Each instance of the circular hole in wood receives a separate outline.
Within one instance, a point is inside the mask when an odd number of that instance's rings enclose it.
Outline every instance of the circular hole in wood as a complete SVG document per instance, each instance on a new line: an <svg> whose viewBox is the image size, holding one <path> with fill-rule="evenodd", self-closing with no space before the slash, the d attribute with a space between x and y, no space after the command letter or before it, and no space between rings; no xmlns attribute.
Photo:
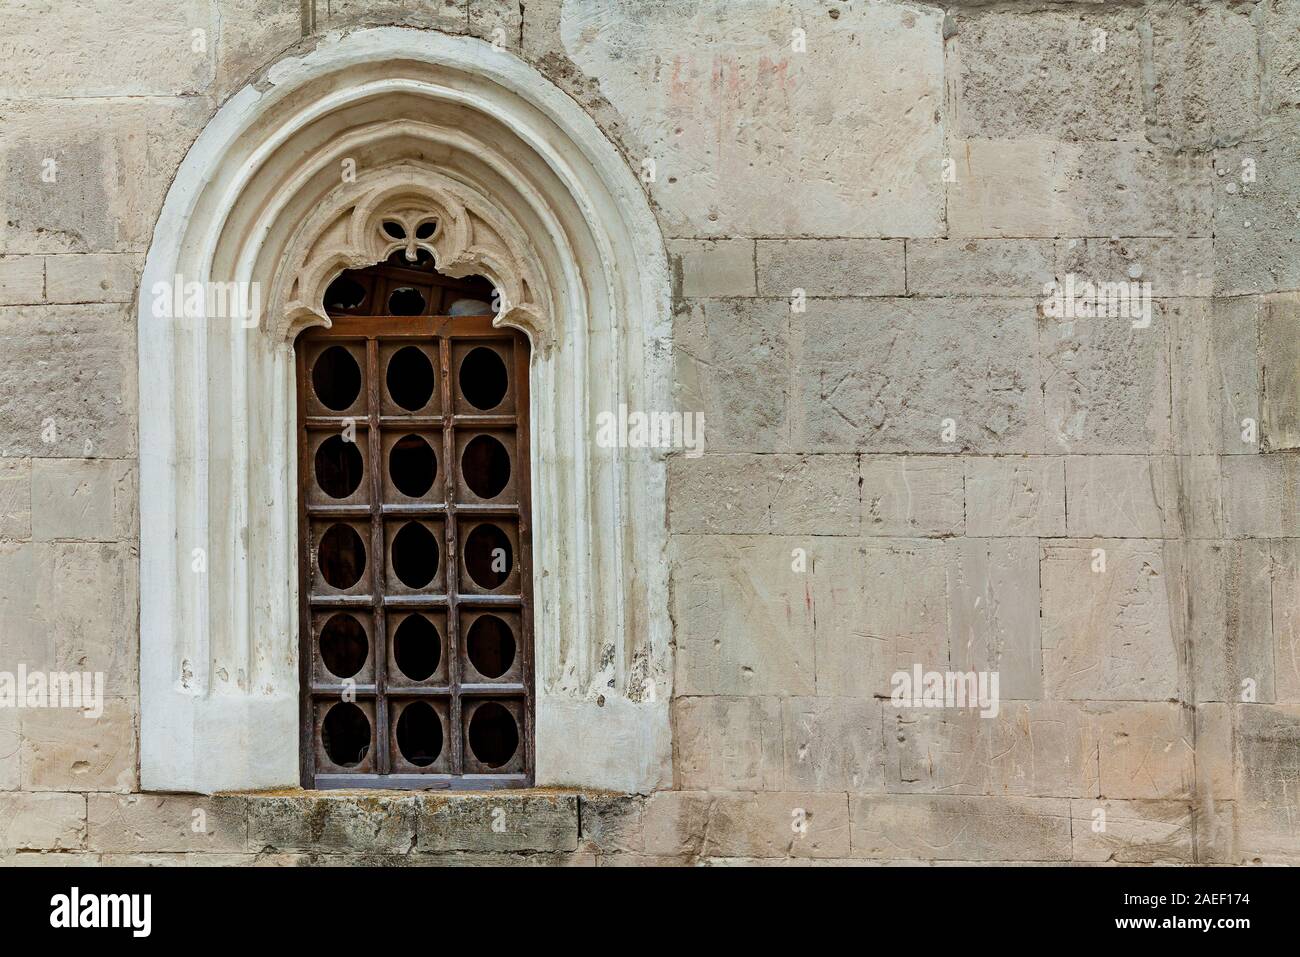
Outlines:
<svg viewBox="0 0 1300 957"><path fill-rule="evenodd" d="M486 702L476 709L470 721L468 732L469 745L474 755L481 764L494 768L503 766L513 757L518 747L519 735L514 717L506 708L495 702Z"/></svg>
<svg viewBox="0 0 1300 957"><path fill-rule="evenodd" d="M369 648L368 639L363 626L349 613L339 613L330 617L321 629L319 643L321 659L327 669L335 676L345 679L357 674L365 664Z"/></svg>
<svg viewBox="0 0 1300 957"><path fill-rule="evenodd" d="M400 407L412 412L418 411L426 406L433 395L435 380L433 365L424 351L415 346L405 346L393 354L388 363L386 375L386 382L390 397Z"/></svg>
<svg viewBox="0 0 1300 957"><path fill-rule="evenodd" d="M353 309L361 305L365 298L366 291L364 285L345 275L341 275L332 282L327 288L324 299L324 304L327 310L336 309Z"/></svg>
<svg viewBox="0 0 1300 957"><path fill-rule="evenodd" d="M477 435L467 443L462 456L462 471L467 487L480 499L492 499L501 493L508 483L511 469L510 457L506 448L497 438L489 435Z"/></svg>
<svg viewBox="0 0 1300 957"><path fill-rule="evenodd" d="M395 574L407 586L414 589L425 588L433 579L438 569L438 548L436 540L427 527L418 522L408 522L399 529L392 542L392 563Z"/></svg>
<svg viewBox="0 0 1300 957"><path fill-rule="evenodd" d="M421 435L409 434L398 440L390 450L389 459L389 474L394 485L403 495L418 499L428 493L436 477L437 463L434 451Z"/></svg>
<svg viewBox="0 0 1300 957"><path fill-rule="evenodd" d="M346 441L341 435L333 435L318 446L315 456L315 478L320 489L332 498L340 499L348 497L359 487L363 477L363 459L355 442Z"/></svg>
<svg viewBox="0 0 1300 957"><path fill-rule="evenodd" d="M470 627L466 642L468 656L475 669L487 679L497 678L506 673L513 663L516 651L514 636L508 624L495 615L485 614L478 617Z"/></svg>
<svg viewBox="0 0 1300 957"><path fill-rule="evenodd" d="M321 736L325 752L331 761L338 766L351 767L363 762L370 746L370 724L366 715L357 705L347 702L339 702L332 706L322 722Z"/></svg>
<svg viewBox="0 0 1300 957"><path fill-rule="evenodd" d="M425 297L416 289L412 287L400 287L395 289L389 294L388 305L390 314L396 316L418 316L424 314L426 307Z"/></svg>
<svg viewBox="0 0 1300 957"><path fill-rule="evenodd" d="M476 408L485 411L493 409L501 403L507 393L508 379L506 367L500 356L495 350L484 347L476 347L469 352L461 362L459 376L461 392L469 403Z"/></svg>
<svg viewBox="0 0 1300 957"><path fill-rule="evenodd" d="M323 350L314 363L312 374L313 389L319 401L330 410L340 411L350 408L360 394L361 382L360 367L350 352L342 346L335 345Z"/></svg>
<svg viewBox="0 0 1300 957"><path fill-rule="evenodd" d="M443 748L443 732L441 722L435 710L426 702L419 701L406 705L397 723L396 734L398 747L405 760L416 766L425 767L436 761Z"/></svg>
<svg viewBox="0 0 1300 957"><path fill-rule="evenodd" d="M513 560L511 544L505 533L495 525L485 523L477 526L469 533L464 548L466 570L475 583L486 589L495 589L505 582L509 576Z"/></svg>
<svg viewBox="0 0 1300 957"><path fill-rule="evenodd" d="M421 614L411 614L401 621L394 634L394 660L403 674L415 681L425 681L437 670L441 655L441 640L436 628L430 620Z"/></svg>
<svg viewBox="0 0 1300 957"><path fill-rule="evenodd" d="M348 589L360 580L365 570L366 560L365 546L359 534L350 525L334 524L321 537L318 549L318 566L323 577L328 584L339 589Z"/></svg>

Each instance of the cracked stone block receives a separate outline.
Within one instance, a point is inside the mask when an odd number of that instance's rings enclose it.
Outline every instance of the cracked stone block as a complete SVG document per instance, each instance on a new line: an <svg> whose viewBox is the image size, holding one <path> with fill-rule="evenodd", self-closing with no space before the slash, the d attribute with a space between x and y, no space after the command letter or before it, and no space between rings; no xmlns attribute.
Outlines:
<svg viewBox="0 0 1300 957"><path fill-rule="evenodd" d="M411 795L402 797L282 796L252 796L247 799L247 846L250 851L303 851L407 854L415 848L419 796Z"/></svg>
<svg viewBox="0 0 1300 957"><path fill-rule="evenodd" d="M134 456L136 443L136 367L134 318L125 305L0 307L0 349L8 358L0 392L0 454L73 457Z"/></svg>
<svg viewBox="0 0 1300 957"><path fill-rule="evenodd" d="M710 298L755 296L756 292L755 263L755 245L753 240L743 239L719 240L672 240L667 244L674 275L674 285L685 298Z"/></svg>
<svg viewBox="0 0 1300 957"><path fill-rule="evenodd" d="M1163 456L1124 455L1065 456L1067 516L1067 534L1076 537L1152 538L1177 537L1180 533L1175 465L1171 458Z"/></svg>
<svg viewBox="0 0 1300 957"><path fill-rule="evenodd" d="M1278 539L1269 542L1271 574L1270 603L1272 621L1273 659L1275 666L1275 698L1278 703L1300 704L1300 542L1293 539Z"/></svg>
<svg viewBox="0 0 1300 957"><path fill-rule="evenodd" d="M1215 264L1212 239L1208 237L1194 238L1169 237L1160 239L1132 238L1086 238L1059 240L1056 245L1056 274L1062 277L1073 272L1078 280L1096 283L1137 281L1150 284L1150 295L1155 298L1213 296Z"/></svg>
<svg viewBox="0 0 1300 957"><path fill-rule="evenodd" d="M884 782L882 765L881 716L879 704L872 699L812 697L791 697L783 701L784 753L785 786L806 791L870 792L883 790Z"/></svg>
<svg viewBox="0 0 1300 957"><path fill-rule="evenodd" d="M854 297L903 295L907 292L903 240L840 239L759 240L757 242L758 291L760 295L793 298L796 289L802 289L808 297Z"/></svg>
<svg viewBox="0 0 1300 957"><path fill-rule="evenodd" d="M1244 701L1271 702L1275 700L1272 583L1272 561L1269 542L1261 540L1191 541L1186 544L1188 584L1186 614L1196 701Z"/></svg>
<svg viewBox="0 0 1300 957"><path fill-rule="evenodd" d="M771 300L694 301L674 317L674 351L678 382L677 408L705 413L705 447L709 452L732 451L756 452L789 451L790 342L789 337L789 303Z"/></svg>
<svg viewBox="0 0 1300 957"><path fill-rule="evenodd" d="M1088 542L1044 543L1041 565L1043 670L1045 695L1050 699L1160 701L1181 697L1183 641L1179 626L1181 553L1177 542L1095 539Z"/></svg>
<svg viewBox="0 0 1300 957"><path fill-rule="evenodd" d="M1203 801L1217 801L1230 800L1236 796L1235 771L1235 754L1233 704L1220 702L1196 704L1194 720L1196 735L1195 763L1197 778L1196 796Z"/></svg>
<svg viewBox="0 0 1300 957"><path fill-rule="evenodd" d="M421 853L455 851L492 852L547 852L574 851L579 847L578 799L576 795L516 795L495 797L485 794L453 797L426 795L421 802L418 819L418 848Z"/></svg>
<svg viewBox="0 0 1300 957"><path fill-rule="evenodd" d="M1192 710L1176 702L1141 703L1127 702L1111 705L1093 704L1086 707L1095 718L1099 731L1099 765L1102 797L1124 799L1184 799L1192 797L1195 779L1195 755Z"/></svg>
<svg viewBox="0 0 1300 957"><path fill-rule="evenodd" d="M430 29L436 29L451 33L464 32L467 26L468 0L330 0L327 4L317 2L317 29L356 24L393 24Z"/></svg>
<svg viewBox="0 0 1300 957"><path fill-rule="evenodd" d="M1007 536L1062 536L1066 529L1065 459L1059 456L1026 456L1022 457L967 457L964 462L965 473L964 480L966 500L965 530L967 535L982 537Z"/></svg>
<svg viewBox="0 0 1300 957"><path fill-rule="evenodd" d="M216 11L220 25L220 34L216 46L214 92L220 101L241 87L280 53L301 40L303 34L301 5L281 0L216 0ZM322 20L322 4L316 4L317 17Z"/></svg>
<svg viewBox="0 0 1300 957"><path fill-rule="evenodd" d="M851 853L852 857L907 861L924 860L959 861L1066 861L1071 854L1070 803L1067 799L969 797L945 795L888 795L851 798Z"/></svg>
<svg viewBox="0 0 1300 957"><path fill-rule="evenodd" d="M1296 821L1300 813L1300 708L1293 706L1247 705L1236 707L1236 730L1238 794L1235 804L1237 852L1246 859L1257 859L1265 863L1294 864L1300 861L1300 846L1296 841Z"/></svg>
<svg viewBox="0 0 1300 957"><path fill-rule="evenodd" d="M123 303L134 302L137 282L143 263L142 257L132 254L92 254L54 255L45 257L45 302L66 304L112 302Z"/></svg>
<svg viewBox="0 0 1300 957"><path fill-rule="evenodd" d="M579 798L581 839L583 848L603 853L640 852L644 851L643 810L644 803L641 799L624 795L594 795L580 794Z"/></svg>
<svg viewBox="0 0 1300 957"><path fill-rule="evenodd" d="M1198 805L1195 819L1197 862L1202 865L1260 863L1259 859L1247 861L1237 850L1237 802L1229 800L1202 800Z"/></svg>
<svg viewBox="0 0 1300 957"><path fill-rule="evenodd" d="M948 669L948 612L946 596L951 547L945 542L933 540L867 539L860 544L838 543L818 547L813 561L812 608L816 641L817 695L854 697L889 696L894 671L909 671L919 662L926 671Z"/></svg>
<svg viewBox="0 0 1300 957"><path fill-rule="evenodd" d="M1192 808L1188 803L1171 801L1072 800L1072 860L1100 863L1191 864L1194 860L1193 845Z"/></svg>
<svg viewBox="0 0 1300 957"><path fill-rule="evenodd" d="M30 459L0 459L0 540L25 541L32 537L32 468Z"/></svg>
<svg viewBox="0 0 1300 957"><path fill-rule="evenodd" d="M86 839L86 800L83 795L63 793L27 793L15 791L0 793L0 850L65 850L84 848Z"/></svg>
<svg viewBox="0 0 1300 957"><path fill-rule="evenodd" d="M137 788L136 709L134 700L105 698L102 713L97 719L74 709L25 709L21 716L22 747L20 761L22 788L35 791L111 791L129 793Z"/></svg>
<svg viewBox="0 0 1300 957"><path fill-rule="evenodd" d="M892 299L813 301L793 325L795 360L793 435L797 446L821 451L920 452L1034 452L1042 450L1042 396L1038 382L1038 347L1032 306L1020 300L968 299L949 301Z"/></svg>
<svg viewBox="0 0 1300 957"><path fill-rule="evenodd" d="M499 49L504 48L517 53L521 51L524 14L524 4L516 0L468 0L467 14L468 30L470 34L487 40Z"/></svg>
<svg viewBox="0 0 1300 957"><path fill-rule="evenodd" d="M997 139L1039 135L1068 140L1140 140L1145 134L1141 71L1143 59L1136 11L1131 9L1071 11L978 9L954 14L955 55L957 136Z"/></svg>
<svg viewBox="0 0 1300 957"><path fill-rule="evenodd" d="M649 189L670 235L761 235L890 236L935 235L943 232L943 186L936 174L942 156L942 10L880 5L842 8L838 18L804 16L786 0L758 0L740 5L700 5L690 0L668 0L649 18L642 8L617 4L563 4L559 32L564 51L644 140L645 156L654 160L656 176ZM844 78L851 76L856 87L872 90L871 98L844 96ZM806 32L806 51L795 50L791 30L798 26Z"/></svg>
<svg viewBox="0 0 1300 957"><path fill-rule="evenodd" d="M680 790L655 792L647 798L643 811L644 849L647 855L666 857L692 857L700 854L709 818L712 799L710 794Z"/></svg>
<svg viewBox="0 0 1300 957"><path fill-rule="evenodd" d="M673 700L676 762L681 787L688 790L726 789L771 791L781 789L783 782L783 752L781 702L776 697L678 697Z"/></svg>
<svg viewBox="0 0 1300 957"><path fill-rule="evenodd" d="M1284 122L1270 123L1266 133L1213 151L1213 229L1218 289L1221 295L1243 295L1292 290L1300 287L1300 231L1296 212L1300 205L1300 122L1291 117Z"/></svg>
<svg viewBox="0 0 1300 957"><path fill-rule="evenodd" d="M162 852L242 853L246 851L246 803L243 798L188 795L124 795L92 794L87 796L88 840L86 846L95 851L126 854Z"/></svg>
<svg viewBox="0 0 1300 957"><path fill-rule="evenodd" d="M44 257L36 256L14 255L16 256L0 256L0 305L31 304L44 302L45 266Z"/></svg>
<svg viewBox="0 0 1300 957"><path fill-rule="evenodd" d="M959 296L1033 298L1042 296L1044 287L1054 279L1054 250L1052 241L1029 239L915 239L907 241L907 289L910 294L929 296Z"/></svg>
<svg viewBox="0 0 1300 957"><path fill-rule="evenodd" d="M886 789L893 792L1064 797L1082 797L1098 795L1098 732L1094 721L1076 705L1060 702L1002 700L996 715L986 716L977 708L885 707Z"/></svg>
<svg viewBox="0 0 1300 957"><path fill-rule="evenodd" d="M1259 451L1259 424L1262 419L1263 386L1258 351L1260 303L1256 297L1207 301L1179 300L1167 304L1164 313L1171 322L1173 427L1175 450L1187 454L1254 454ZM1248 423L1255 423L1254 436L1247 434Z"/></svg>
<svg viewBox="0 0 1300 957"><path fill-rule="evenodd" d="M807 539L737 536L713 537L676 536L675 544L673 616L677 627L676 690L677 694L780 695L811 694L815 690L812 573L816 553ZM808 571L795 571L795 548L808 550Z"/></svg>
<svg viewBox="0 0 1300 957"><path fill-rule="evenodd" d="M786 535L858 535L860 526L859 479L858 461L856 456L827 454L798 456L765 456L767 467L773 470L773 493L770 513L773 532Z"/></svg>
<svg viewBox="0 0 1300 957"><path fill-rule="evenodd" d="M1037 699L1043 696L1039 598L1039 544L1035 538L991 539L964 538L955 545L948 577L949 637L952 670L961 672L974 671L998 673L999 695L1007 699Z"/></svg>
<svg viewBox="0 0 1300 957"><path fill-rule="evenodd" d="M135 536L137 495L135 463L131 461L96 459L36 459L32 461L31 496L33 538L37 541L63 540L93 542L129 539Z"/></svg>
<svg viewBox="0 0 1300 957"><path fill-rule="evenodd" d="M1221 459L1222 491L1225 535L1229 537L1300 537L1300 454L1288 451L1256 456L1226 456Z"/></svg>
<svg viewBox="0 0 1300 957"><path fill-rule="evenodd" d="M1268 451L1300 449L1300 294L1289 294L1263 297L1260 327L1260 350L1263 402L1260 430L1261 446Z"/></svg>
<svg viewBox="0 0 1300 957"><path fill-rule="evenodd" d="M860 457L863 534L898 537L962 534L965 516L962 462L950 456L865 455Z"/></svg>
<svg viewBox="0 0 1300 957"><path fill-rule="evenodd" d="M843 794L791 793L725 794L715 795L711 804L703 851L706 856L769 858L777 857L801 857L832 858L848 856L850 848L849 815L848 801Z"/></svg>

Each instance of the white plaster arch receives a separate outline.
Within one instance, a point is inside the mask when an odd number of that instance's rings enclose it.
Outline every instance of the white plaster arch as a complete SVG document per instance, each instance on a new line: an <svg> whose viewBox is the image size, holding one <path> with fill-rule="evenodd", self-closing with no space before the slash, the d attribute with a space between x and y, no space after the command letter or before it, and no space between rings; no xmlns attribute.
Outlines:
<svg viewBox="0 0 1300 957"><path fill-rule="evenodd" d="M518 58L479 40L399 27L327 34L313 51L281 61L224 105L193 144L168 194L146 260L139 299L141 562L141 782L143 789L207 792L293 785L299 780L293 336L308 324L325 322L320 296L338 270L383 259L393 248L372 226L384 216L433 211L441 225L429 245L444 272L486 274L508 302L496 321L521 327L532 340L531 390L538 783L644 791L670 784L671 629L667 611L665 472L663 453L596 447L594 421L602 410L670 408L669 280L662 239L640 184L617 151L579 105ZM256 283L264 313L253 327L216 315L171 317L158 305L177 283Z"/></svg>

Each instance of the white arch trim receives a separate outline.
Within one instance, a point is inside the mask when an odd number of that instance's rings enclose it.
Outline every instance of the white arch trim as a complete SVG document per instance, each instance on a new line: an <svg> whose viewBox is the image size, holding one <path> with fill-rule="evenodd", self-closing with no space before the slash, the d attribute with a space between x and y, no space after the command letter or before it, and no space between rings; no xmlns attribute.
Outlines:
<svg viewBox="0 0 1300 957"><path fill-rule="evenodd" d="M431 247L442 269L454 275L485 274L507 301L496 322L524 329L532 342L531 391L538 784L646 791L670 784L671 657L666 574L665 468L662 453L597 447L594 422L603 410L671 408L669 280L662 239L639 183L615 148L575 102L515 56L476 39L397 28L327 34L314 51L282 61L222 106L185 157L164 204L145 265L139 300L141 560L141 786L146 790L210 792L295 785L298 779L297 515L293 338L303 327L328 322L321 307L325 285L344 268L379 261L393 249L373 226L385 216L432 209L441 223ZM262 307L256 325L213 314L212 299L196 315L172 316L158 306L180 284L250 283Z"/></svg>

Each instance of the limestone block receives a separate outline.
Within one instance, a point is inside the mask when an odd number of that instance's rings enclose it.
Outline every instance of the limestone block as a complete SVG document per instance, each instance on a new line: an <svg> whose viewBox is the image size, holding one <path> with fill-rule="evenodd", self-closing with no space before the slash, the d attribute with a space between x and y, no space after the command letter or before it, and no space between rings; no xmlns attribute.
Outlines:
<svg viewBox="0 0 1300 957"><path fill-rule="evenodd" d="M770 514L773 533L786 535L855 535L859 534L861 518L859 461L857 456L826 454L794 456L776 455L763 457L774 474Z"/></svg>
<svg viewBox="0 0 1300 957"><path fill-rule="evenodd" d="M758 290L760 295L791 298L799 288L809 297L851 297L904 295L907 291L903 240L842 239L761 240L757 241Z"/></svg>
<svg viewBox="0 0 1300 957"><path fill-rule="evenodd" d="M522 49L522 41L524 14L524 5L514 0L468 0L467 14L469 34L488 40L495 46L518 52Z"/></svg>
<svg viewBox="0 0 1300 957"><path fill-rule="evenodd" d="M996 861L1068 861L1071 852L1070 801L1063 799L969 797L947 795L888 795L851 798L851 852L852 857L903 860Z"/></svg>
<svg viewBox="0 0 1300 957"><path fill-rule="evenodd" d="M428 795L421 801L418 819L418 847L422 853L452 851L498 852L535 851L575 851L578 845L578 799L576 795L542 795L504 799L485 794L481 795L451 797Z"/></svg>
<svg viewBox="0 0 1300 957"><path fill-rule="evenodd" d="M1099 790L1097 766L1098 733L1095 721L1075 704L1060 702L1002 700L995 716L983 716L978 708L885 708L886 788L891 792L1079 797L1096 796Z"/></svg>
<svg viewBox="0 0 1300 957"><path fill-rule="evenodd" d="M203 0L182 0L168 7L166 16L148 0L125 0L117 4L80 7L53 5L35 0L16 0L6 6L6 31L0 42L0 97L154 96L197 93L206 90L210 82L215 25L209 4Z"/></svg>
<svg viewBox="0 0 1300 957"><path fill-rule="evenodd" d="M887 452L1036 452L1042 449L1042 394L1038 385L1037 340L1032 306L1025 301L1002 299L913 300L908 299L812 301L793 327L795 359L793 438L796 446L809 449Z"/></svg>
<svg viewBox="0 0 1300 957"><path fill-rule="evenodd" d="M1274 0L1260 8L1258 23L1262 72L1262 103L1265 113L1272 113L1300 105L1300 50L1293 41L1300 22L1300 3L1295 0Z"/></svg>
<svg viewBox="0 0 1300 957"><path fill-rule="evenodd" d="M1229 537L1300 537L1300 454L1288 451L1256 456L1226 456L1221 459L1222 487L1225 535Z"/></svg>
<svg viewBox="0 0 1300 957"><path fill-rule="evenodd" d="M1171 451L1169 344L1168 320L1153 302L1149 327L1133 328L1136 320L1124 317L1042 319L1041 347L1048 450L1082 453L1155 453Z"/></svg>
<svg viewBox="0 0 1300 957"><path fill-rule="evenodd" d="M956 111L958 136L996 139L1040 135L1066 140L1138 140L1145 133L1141 72L1143 60L1137 10L1073 10L974 10L955 15Z"/></svg>
<svg viewBox="0 0 1300 957"><path fill-rule="evenodd" d="M94 867L102 864L101 855L88 853L53 851L20 851L12 854L0 855L0 864L6 867Z"/></svg>
<svg viewBox="0 0 1300 957"><path fill-rule="evenodd" d="M143 262L142 257L134 254L85 254L81 255L58 255L46 257L45 300L52 303L134 302L138 276Z"/></svg>
<svg viewBox="0 0 1300 957"><path fill-rule="evenodd" d="M1120 455L1065 456L1067 516L1067 533L1077 537L1151 538L1176 537L1180 534L1175 464L1171 457L1163 456Z"/></svg>
<svg viewBox="0 0 1300 957"><path fill-rule="evenodd" d="M772 456L735 453L715 453L693 458L682 455L670 456L668 464L668 512L670 527L675 534L761 534L771 531L771 507L773 495L773 474L764 464Z"/></svg>
<svg viewBox="0 0 1300 957"><path fill-rule="evenodd" d="M673 603L677 645L675 690L680 694L792 695L813 693L815 687L813 613L809 571L794 571L793 549L810 547L806 540L770 537L679 537L675 538Z"/></svg>
<svg viewBox="0 0 1300 957"><path fill-rule="evenodd" d="M1230 800L1236 796L1235 773L1234 704L1212 702L1196 705L1194 718L1196 734L1195 760L1197 779L1196 796L1203 801L1219 801Z"/></svg>
<svg viewBox="0 0 1300 957"><path fill-rule="evenodd" d="M216 0L216 10L220 28L216 46L214 92L218 99L223 100L242 86L282 51L298 42L303 35L302 20L302 5L284 0ZM314 4L318 23L326 16L323 4Z"/></svg>
<svg viewBox="0 0 1300 957"><path fill-rule="evenodd" d="M580 837L583 848L602 853L640 852L644 851L643 820L644 800L626 795L599 795L579 794Z"/></svg>
<svg viewBox="0 0 1300 957"><path fill-rule="evenodd" d="M415 795L399 797L382 796L368 797L339 796L309 797L255 795L247 799L247 848L252 851L302 851L374 853L406 853L414 849L419 798Z"/></svg>
<svg viewBox="0 0 1300 957"><path fill-rule="evenodd" d="M14 255L12 256L0 256L0 305L31 304L44 302L45 266L44 257L38 256Z"/></svg>
<svg viewBox="0 0 1300 957"><path fill-rule="evenodd" d="M1279 539L1270 542L1271 572L1271 607L1273 650L1273 658L1275 665L1275 698L1278 703L1300 704L1300 541L1293 539Z"/></svg>
<svg viewBox="0 0 1300 957"><path fill-rule="evenodd" d="M915 239L907 241L907 285L909 293L927 296L962 296L1035 298L1042 296L1044 286L1054 279L1054 250L1051 240L1017 239Z"/></svg>
<svg viewBox="0 0 1300 957"><path fill-rule="evenodd" d="M18 709L1 709L0 714L0 791L9 791L18 789L20 785L21 728L20 713Z"/></svg>
<svg viewBox="0 0 1300 957"><path fill-rule="evenodd" d="M1191 805L1185 802L1159 801L1073 800L1071 804L1072 824L1072 857L1074 861L1157 864L1193 864L1193 833ZM1099 809L1104 816L1097 816Z"/></svg>
<svg viewBox="0 0 1300 957"><path fill-rule="evenodd" d="M1260 863L1259 859L1247 861L1238 850L1237 802L1229 800L1202 800L1198 805L1195 819L1197 859L1200 865Z"/></svg>
<svg viewBox="0 0 1300 957"><path fill-rule="evenodd" d="M1260 350L1263 402L1260 430L1261 447L1267 451L1300 449L1300 294L1290 293L1263 297L1260 327Z"/></svg>
<svg viewBox="0 0 1300 957"><path fill-rule="evenodd" d="M1177 702L1132 703L1087 706L1098 724L1101 796L1105 798L1134 799L1185 799L1191 797L1195 781L1193 723L1192 711Z"/></svg>
<svg viewBox="0 0 1300 957"><path fill-rule="evenodd" d="M1261 87L1259 45L1250 7L1231 4L1191 5L1169 0L1154 4L1142 28L1150 48L1145 58L1152 73L1150 88L1150 135L1153 142L1185 148L1200 148L1238 140L1259 124Z"/></svg>
<svg viewBox="0 0 1300 957"><path fill-rule="evenodd" d="M1024 456L1020 457L967 457L965 461L966 533L972 536L1059 536L1065 534L1066 518L1065 471L1064 457Z"/></svg>
<svg viewBox="0 0 1300 957"><path fill-rule="evenodd" d="M807 791L871 792L883 790L881 719L880 705L875 700L854 698L798 697L785 699L783 707L785 787Z"/></svg>
<svg viewBox="0 0 1300 957"><path fill-rule="evenodd" d="M1044 544L1041 565L1043 670L1045 695L1050 699L1162 701L1180 697L1184 688L1183 641L1179 625L1181 553L1176 542L1097 539ZM1104 571L1098 570L1104 556Z"/></svg>
<svg viewBox="0 0 1300 957"><path fill-rule="evenodd" d="M28 793L15 791L0 793L0 848L7 850L30 850L39 849L62 850L84 848L86 840L86 799L84 795L64 793Z"/></svg>
<svg viewBox="0 0 1300 957"><path fill-rule="evenodd" d="M1300 123L1293 118L1269 126L1267 133L1214 151L1213 231L1216 260L1215 278L1221 295L1239 295L1291 290L1300 287L1300 245L1295 210L1300 201Z"/></svg>
<svg viewBox="0 0 1300 957"><path fill-rule="evenodd" d="M1270 542L1259 540L1233 541L1191 541L1186 544L1188 584L1186 614L1196 701L1275 701L1273 614Z"/></svg>
<svg viewBox="0 0 1300 957"><path fill-rule="evenodd" d="M949 664L947 586L951 547L945 542L933 540L869 539L859 544L839 543L819 547L814 556L811 601L816 642L817 694L822 696L889 697L892 673L921 664L925 670L946 670Z"/></svg>
<svg viewBox="0 0 1300 957"><path fill-rule="evenodd" d="M674 318L674 353L677 367L678 409L705 413L705 448L710 451L789 451L789 398L792 387L790 375L789 303L773 300L694 301Z"/></svg>
<svg viewBox="0 0 1300 957"><path fill-rule="evenodd" d="M32 535L32 467L30 459L0 459L0 540L28 541Z"/></svg>
<svg viewBox="0 0 1300 957"><path fill-rule="evenodd" d="M1184 297L1207 297L1213 294L1215 265L1212 239L1170 237L1161 239L1131 238L1086 238L1058 240L1056 244L1056 274L1062 277L1073 272L1079 279L1096 283L1132 281L1150 283L1150 295L1157 298Z"/></svg>
<svg viewBox="0 0 1300 957"><path fill-rule="evenodd" d="M949 235L953 237L1166 236L1210 236L1211 204L1211 174L1201 159L1191 154L1173 154L1146 143L1125 141L1113 142L1063 143L1055 138L1028 138L1014 139L970 139L950 143L956 181L948 184Z"/></svg>
<svg viewBox="0 0 1300 957"><path fill-rule="evenodd" d="M690 0L670 0L649 17L637 6L564 2L558 31L564 51L638 134L657 172L649 188L671 236L908 236L941 234L943 219L942 185L938 176L942 146L942 10L888 5L844 7L837 18L804 15L787 0L759 0L739 5L699 5ZM796 26L806 32L806 50L795 50L791 32ZM846 76L871 97L844 96Z"/></svg>
<svg viewBox="0 0 1300 957"><path fill-rule="evenodd" d="M37 541L71 540L76 541L112 541L132 538L136 533L136 516L137 496L135 463L130 461L98 459L36 459L32 461L31 496L33 538Z"/></svg>
<svg viewBox="0 0 1300 957"><path fill-rule="evenodd" d="M643 812L644 849L647 855L682 857L690 857L700 854L710 814L712 796L708 793L675 790L654 792L646 801Z"/></svg>
<svg viewBox="0 0 1300 957"><path fill-rule="evenodd" d="M863 534L879 536L924 536L961 534L965 518L962 462L950 456L901 455L867 455L860 457Z"/></svg>
<svg viewBox="0 0 1300 957"><path fill-rule="evenodd" d="M125 305L0 307L0 352L7 356L8 384L0 393L0 455L115 456L128 457L135 454L136 363L134 319Z"/></svg>
<svg viewBox="0 0 1300 957"><path fill-rule="evenodd" d="M832 858L848 856L850 846L849 813L848 800L844 794L785 793L721 794L713 798L702 852L708 856L769 858L774 857L801 857Z"/></svg>
<svg viewBox="0 0 1300 957"><path fill-rule="evenodd" d="M98 791L130 792L137 787L136 732L135 701L106 697L102 716L92 719L73 709L26 709L21 716L22 749L20 761L22 785L25 790Z"/></svg>
<svg viewBox="0 0 1300 957"><path fill-rule="evenodd" d="M1039 569L1039 547L1037 539L1025 538L983 539L967 538L957 541L948 575L949 637L952 670L961 672L980 671L998 674L1000 696L1007 699L1036 699L1043 696L1040 626Z"/></svg>
<svg viewBox="0 0 1300 957"><path fill-rule="evenodd" d="M1270 864L1294 864L1300 861L1300 847L1297 843L1295 822L1300 811L1300 709L1294 706L1240 705L1235 710L1237 720L1236 729L1238 792L1236 803L1236 830L1237 852L1248 860L1256 859Z"/></svg>
<svg viewBox="0 0 1300 957"><path fill-rule="evenodd" d="M349 24L395 24L454 32L465 32L468 0L332 0L327 4L317 3L317 29Z"/></svg>
<svg viewBox="0 0 1300 957"><path fill-rule="evenodd" d="M1177 456L1172 459L1173 479L1179 489L1179 517L1187 536L1193 538L1218 538L1224 535L1222 480L1220 462L1217 456L1199 455L1195 456Z"/></svg>
<svg viewBox="0 0 1300 957"><path fill-rule="evenodd" d="M743 239L719 240L673 240L668 243L668 250L674 272L674 284L680 295L689 298L712 298L738 296L752 296L756 294L755 244L753 240Z"/></svg>
<svg viewBox="0 0 1300 957"><path fill-rule="evenodd" d="M88 810L88 847L96 851L127 854L158 852L241 853L246 852L247 802L241 797L203 797L192 795L126 795L92 794L87 796Z"/></svg>
<svg viewBox="0 0 1300 957"><path fill-rule="evenodd" d="M777 698L733 697L677 697L674 702L676 764L681 788L689 790L727 789L774 791L781 788L783 780L783 752L781 702ZM649 828L647 823L647 851L650 851Z"/></svg>
<svg viewBox="0 0 1300 957"><path fill-rule="evenodd" d="M1259 427L1262 417L1263 386L1258 351L1260 302L1254 297L1236 299L1178 300L1167 304L1163 314L1170 320L1172 344L1172 389L1174 448L1185 454L1255 454L1259 449ZM1246 441L1247 418L1256 425L1254 441Z"/></svg>

